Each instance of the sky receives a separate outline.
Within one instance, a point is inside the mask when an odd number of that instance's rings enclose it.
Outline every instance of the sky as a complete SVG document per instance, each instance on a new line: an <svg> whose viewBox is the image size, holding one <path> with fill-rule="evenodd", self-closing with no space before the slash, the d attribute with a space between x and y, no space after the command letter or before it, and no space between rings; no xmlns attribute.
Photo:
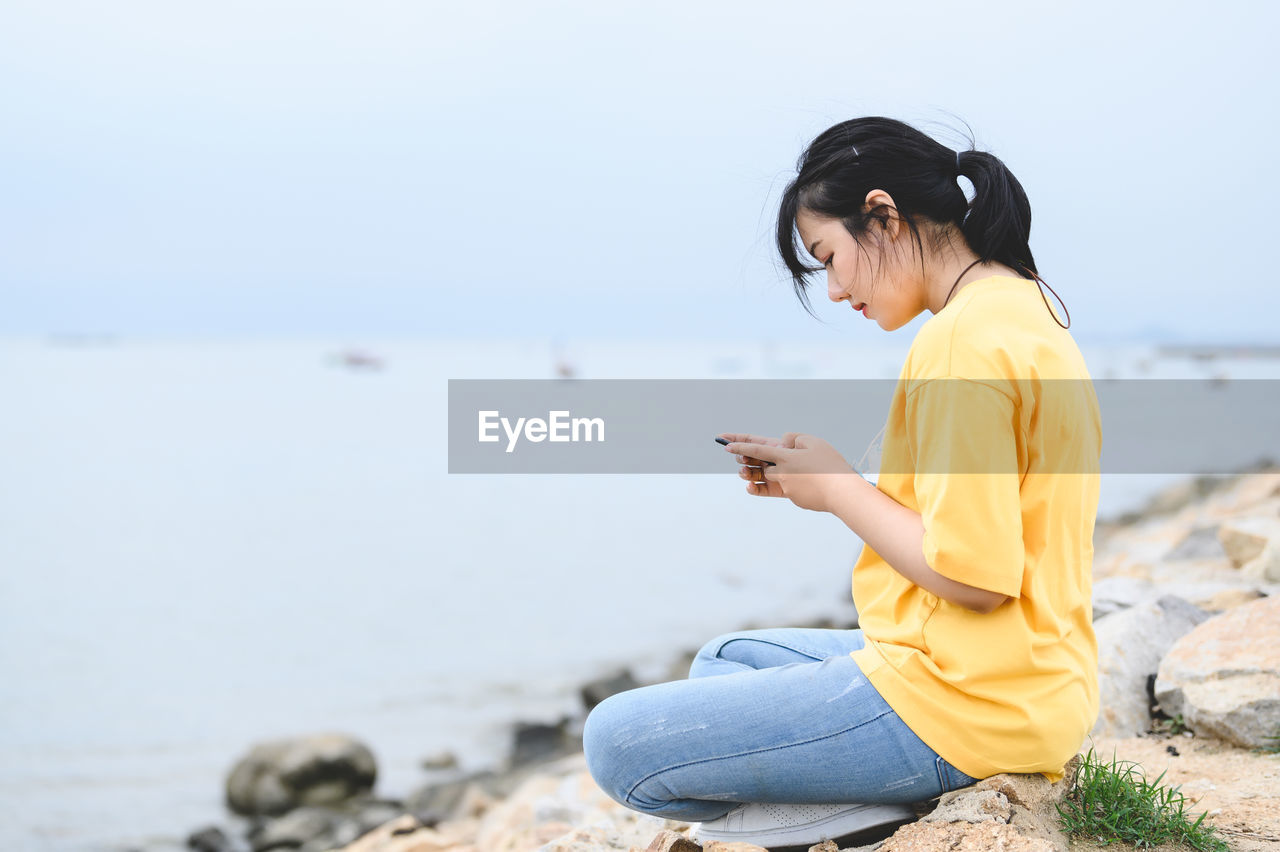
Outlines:
<svg viewBox="0 0 1280 852"><path fill-rule="evenodd" d="M317 2L4 0L0 14L0 336L287 337L762 338L875 341L885 331L813 290L819 322L802 311L770 242L777 199L806 143L831 124L862 114L907 120L955 148L969 125L979 147L1002 158L1026 188L1033 210L1031 242L1041 273L1066 303L1077 339L1279 343L1280 288L1267 251L1277 190L1277 64L1267 58L1280 13L1264 3L797 2Z"/></svg>

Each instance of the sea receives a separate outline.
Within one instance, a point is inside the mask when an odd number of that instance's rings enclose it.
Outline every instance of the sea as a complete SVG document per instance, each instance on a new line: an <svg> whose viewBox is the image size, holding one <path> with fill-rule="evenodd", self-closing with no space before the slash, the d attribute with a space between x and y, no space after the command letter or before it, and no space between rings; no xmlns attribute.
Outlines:
<svg viewBox="0 0 1280 852"><path fill-rule="evenodd" d="M66 335L0 340L0 814L0 848L29 851L184 848L188 832L224 820L223 781L234 763L259 741L322 732L343 732L368 743L378 761L377 795L400 798L428 780L423 758L452 752L463 771L497 766L507 757L515 722L550 722L580 712L579 686L626 668L642 680L664 678L681 654L730 629L852 617L848 574L861 542L834 518L747 494L731 463L721 475L461 475L448 473L446 414L449 379L640 378L897 378L906 350L904 346L759 340L697 342L625 340L146 339ZM1276 351L1136 343L1080 345L1094 378L1278 378ZM1098 513L1103 520L1137 508L1180 476L1106 474Z"/></svg>

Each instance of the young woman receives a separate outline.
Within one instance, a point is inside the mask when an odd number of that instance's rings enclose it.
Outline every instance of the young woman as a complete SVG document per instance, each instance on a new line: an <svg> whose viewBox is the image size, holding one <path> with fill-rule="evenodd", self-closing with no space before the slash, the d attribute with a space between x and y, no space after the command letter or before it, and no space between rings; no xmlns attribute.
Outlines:
<svg viewBox="0 0 1280 852"><path fill-rule="evenodd" d="M772 846L804 845L914 818L909 805L1000 772L1041 773L1055 781L1081 745L1098 712L1095 639L1091 623L1092 536L1098 497L1101 430L1097 402L1082 355L1043 292L1029 245L1030 207L1021 185L995 156L974 150L955 152L901 121L874 117L845 121L823 132L805 151L779 208L776 242L803 304L807 277L825 268L828 295L892 332L926 310L933 314L914 337L886 420L882 468L875 486L860 477L828 442L796 432L777 438L725 433L752 495L787 498L802 508L834 514L865 543L851 578L860 630L767 629L729 634L710 641L696 656L688 679L624 692L599 704L587 719L583 742L592 776L618 802L648 814L701 823L699 837ZM956 179L962 175L974 184L971 202Z"/></svg>

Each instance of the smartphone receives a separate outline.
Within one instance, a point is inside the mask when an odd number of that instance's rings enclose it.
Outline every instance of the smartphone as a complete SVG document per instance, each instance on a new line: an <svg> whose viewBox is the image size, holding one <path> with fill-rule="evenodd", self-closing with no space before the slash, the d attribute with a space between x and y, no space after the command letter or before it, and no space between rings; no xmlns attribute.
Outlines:
<svg viewBox="0 0 1280 852"><path fill-rule="evenodd" d="M716 442L722 445L726 446L731 442L727 439L722 438L717 436L715 439ZM763 466L775 466L775 463L768 461L762 461Z"/></svg>

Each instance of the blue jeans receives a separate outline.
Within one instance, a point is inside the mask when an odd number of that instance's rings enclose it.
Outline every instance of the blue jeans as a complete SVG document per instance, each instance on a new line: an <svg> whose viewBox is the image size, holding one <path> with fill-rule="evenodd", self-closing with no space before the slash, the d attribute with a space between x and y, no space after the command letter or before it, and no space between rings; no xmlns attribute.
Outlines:
<svg viewBox="0 0 1280 852"><path fill-rule="evenodd" d="M730 633L712 640L695 656L688 679L621 692L600 703L587 717L583 744L590 772L598 785L617 802L647 814L687 821L715 820L743 802L810 803L908 803L927 800L978 781L951 766L913 733L882 698L848 654L864 646L863 631L783 628Z"/></svg>

